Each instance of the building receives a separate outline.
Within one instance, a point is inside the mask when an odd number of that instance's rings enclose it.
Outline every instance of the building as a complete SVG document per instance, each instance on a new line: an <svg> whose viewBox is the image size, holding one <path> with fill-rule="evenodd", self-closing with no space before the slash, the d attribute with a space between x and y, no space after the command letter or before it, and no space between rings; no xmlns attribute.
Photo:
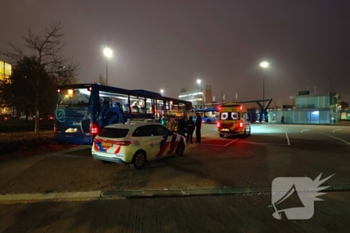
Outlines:
<svg viewBox="0 0 350 233"><path fill-rule="evenodd" d="M268 114L268 118L270 122L281 122L282 116L285 123L298 124L335 124L340 122L341 111L340 106L340 95L335 93L330 93L326 95L309 95L308 92L305 94L300 94L300 92L298 96L293 96L294 103L292 107L275 110L270 110Z"/></svg>
<svg viewBox="0 0 350 233"><path fill-rule="evenodd" d="M7 79L11 76L12 72L12 65L3 61L0 60L0 80L2 81Z"/></svg>
<svg viewBox="0 0 350 233"><path fill-rule="evenodd" d="M182 100L185 100L191 102L193 107L197 109L202 109L206 107L216 105L215 97L212 96L212 89L211 84L204 84L200 86L199 86L195 89L188 91L185 88L181 88L178 98Z"/></svg>
<svg viewBox="0 0 350 233"><path fill-rule="evenodd" d="M12 71L12 65L3 61L0 60L0 84L3 81L9 80L10 75L11 77ZM0 103L0 115L8 115L12 113L12 112L11 108L6 107L5 105Z"/></svg>

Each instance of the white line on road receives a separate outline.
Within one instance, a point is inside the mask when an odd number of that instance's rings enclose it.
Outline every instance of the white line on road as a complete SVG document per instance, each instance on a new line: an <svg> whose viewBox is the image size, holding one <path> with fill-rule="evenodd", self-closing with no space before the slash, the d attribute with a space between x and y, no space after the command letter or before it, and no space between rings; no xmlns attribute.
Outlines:
<svg viewBox="0 0 350 233"><path fill-rule="evenodd" d="M238 140L239 139L235 139L225 145L225 147Z"/></svg>
<svg viewBox="0 0 350 233"><path fill-rule="evenodd" d="M336 132L334 131L341 130L343 129L335 129L331 132L334 133Z"/></svg>
<svg viewBox="0 0 350 233"><path fill-rule="evenodd" d="M205 136L209 135L218 134L217 132L213 133L203 134L200 136Z"/></svg>
<svg viewBox="0 0 350 233"><path fill-rule="evenodd" d="M310 130L308 129L305 129L301 130L301 134L302 133Z"/></svg>
<svg viewBox="0 0 350 233"><path fill-rule="evenodd" d="M343 142L348 145L350 145L350 143L340 138L324 133L320 132L318 133L331 137L335 139L337 139Z"/></svg>
<svg viewBox="0 0 350 233"><path fill-rule="evenodd" d="M285 134L287 139L287 143L290 147L290 140L289 139L287 131Z"/></svg>

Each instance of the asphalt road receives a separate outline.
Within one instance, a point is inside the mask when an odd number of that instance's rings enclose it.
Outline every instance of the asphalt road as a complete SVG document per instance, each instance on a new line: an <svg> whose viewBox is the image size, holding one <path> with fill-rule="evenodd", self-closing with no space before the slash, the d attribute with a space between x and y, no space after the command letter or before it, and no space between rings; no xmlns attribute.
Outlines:
<svg viewBox="0 0 350 233"><path fill-rule="evenodd" d="M252 135L247 138L234 137L226 138L219 138L214 125L204 125L202 132L203 138L201 144L189 144L184 157L170 157L151 162L145 169L138 171L122 165L101 163L92 159L89 148L83 147L77 149L2 161L0 165L0 192L3 197L10 197L16 194L41 193L52 194L56 193L97 191L97 193L108 194L101 198L84 198L79 201L67 198L56 203L57 199L47 200L43 203L39 200L13 199L2 204L0 214L5 217L0 220L0 232L14 232L22 227L36 231L57 231L60 227L66 231L98 231L147 232L231 232L235 231L256 232L266 232L272 229L282 232L347 232L350 228L346 220L350 214L349 202L350 172L349 168L350 144L350 126L329 126L254 124L252 128ZM307 177L314 181L321 174L321 180L329 176L334 175L320 186L329 186L326 195L321 196L325 202L315 202L315 212L311 220L276 220L272 217L273 209L267 206L273 202L272 182L278 177ZM158 193L160 197L174 194L173 197L144 199L143 196L152 196ZM122 196L132 197L136 199L114 200ZM205 194L222 194L212 196ZM32 222L27 219L36 218Z"/></svg>

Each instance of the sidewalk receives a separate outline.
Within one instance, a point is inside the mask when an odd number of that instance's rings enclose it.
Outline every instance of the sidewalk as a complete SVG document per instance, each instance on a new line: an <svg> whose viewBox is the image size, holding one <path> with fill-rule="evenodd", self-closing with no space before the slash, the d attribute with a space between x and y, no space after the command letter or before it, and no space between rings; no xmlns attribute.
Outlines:
<svg viewBox="0 0 350 233"><path fill-rule="evenodd" d="M201 232L294 232L348 232L350 228L350 209L349 192L331 192L321 197L326 201L315 202L314 215L310 220L277 220L272 216L274 209L270 207L271 203L271 195L265 194L243 195L220 195L177 197L157 198L139 198L119 200L113 199L106 199L86 201L47 202L0 205L0 232L121 232L188 232L192 233Z"/></svg>

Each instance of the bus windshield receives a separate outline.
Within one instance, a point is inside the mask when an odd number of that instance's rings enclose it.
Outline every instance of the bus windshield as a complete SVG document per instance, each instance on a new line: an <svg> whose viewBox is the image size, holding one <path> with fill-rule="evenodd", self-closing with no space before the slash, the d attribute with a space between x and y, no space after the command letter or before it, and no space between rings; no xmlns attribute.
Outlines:
<svg viewBox="0 0 350 233"><path fill-rule="evenodd" d="M58 94L58 106L62 107L64 106L75 107L88 106L90 101L90 91L86 88L70 88L68 89L59 89Z"/></svg>

